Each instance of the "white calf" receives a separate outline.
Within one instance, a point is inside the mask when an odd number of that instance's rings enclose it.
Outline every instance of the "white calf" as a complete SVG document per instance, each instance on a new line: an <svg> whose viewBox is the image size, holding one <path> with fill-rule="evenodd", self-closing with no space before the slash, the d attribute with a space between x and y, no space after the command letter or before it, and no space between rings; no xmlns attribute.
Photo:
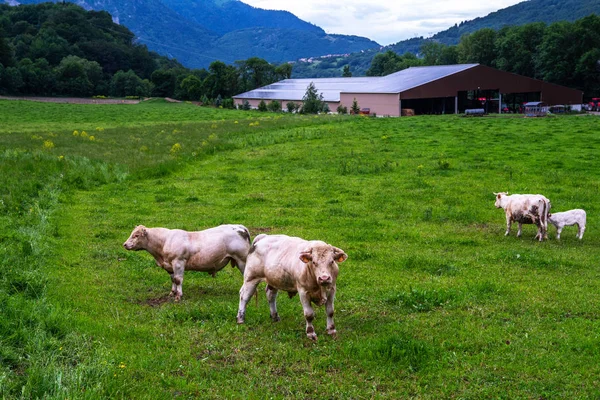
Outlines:
<svg viewBox="0 0 600 400"><path fill-rule="evenodd" d="M560 235L562 230L565 226L578 225L578 232L576 236L578 239L582 239L586 226L586 212L582 209L574 209L564 212L559 212L550 214L548 220L551 223L557 228L557 239L560 239Z"/></svg>

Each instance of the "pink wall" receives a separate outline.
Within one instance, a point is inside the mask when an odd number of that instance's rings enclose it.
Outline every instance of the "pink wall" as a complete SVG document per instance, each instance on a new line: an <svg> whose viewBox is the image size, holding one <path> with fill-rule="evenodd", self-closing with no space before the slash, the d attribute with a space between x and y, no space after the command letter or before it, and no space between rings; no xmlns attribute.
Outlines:
<svg viewBox="0 0 600 400"><path fill-rule="evenodd" d="M349 112L351 108L354 98L356 98L358 105L361 109L365 108L369 108L371 114L375 113L379 116L399 116L400 111L399 98L399 94L385 94L363 93L341 93L341 104L347 107Z"/></svg>

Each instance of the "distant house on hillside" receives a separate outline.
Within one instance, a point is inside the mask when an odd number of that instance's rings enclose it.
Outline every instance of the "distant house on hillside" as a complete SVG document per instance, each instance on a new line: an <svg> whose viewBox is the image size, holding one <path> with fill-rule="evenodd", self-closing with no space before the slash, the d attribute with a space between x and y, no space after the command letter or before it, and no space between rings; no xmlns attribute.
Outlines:
<svg viewBox="0 0 600 400"><path fill-rule="evenodd" d="M507 106L513 109L518 109L521 103L531 101L543 101L547 104L581 104L584 92L499 70L479 64L460 64L440 66L413 67L382 77L317 78L313 79L287 79L276 83L234 96L234 103L240 104L247 100L253 108L257 108L261 100L268 102L278 100L284 108L287 102L301 102L308 86L312 81L331 110L336 110L339 104L350 108L355 98L361 108L369 108L371 113L381 116L403 116L403 110L412 110L408 114L457 114L473 108L484 108L486 112L501 112L501 108Z"/></svg>

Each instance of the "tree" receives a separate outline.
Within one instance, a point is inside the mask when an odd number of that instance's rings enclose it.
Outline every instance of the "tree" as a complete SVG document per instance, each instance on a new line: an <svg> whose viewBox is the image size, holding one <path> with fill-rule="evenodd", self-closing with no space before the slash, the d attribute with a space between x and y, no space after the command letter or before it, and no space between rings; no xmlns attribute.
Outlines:
<svg viewBox="0 0 600 400"><path fill-rule="evenodd" d="M0 71L1 72L0 79L0 92L8 94L19 94L21 89L23 85L23 81L19 69L14 67L8 67Z"/></svg>
<svg viewBox="0 0 600 400"><path fill-rule="evenodd" d="M458 59L460 63L478 63L493 67L495 64L495 47L496 31L490 28L483 28L471 34L463 35L458 45Z"/></svg>
<svg viewBox="0 0 600 400"><path fill-rule="evenodd" d="M411 53L406 53L401 56L390 50L385 53L379 53L372 60L370 68L366 72L367 76L383 76L414 66L423 65L423 61Z"/></svg>
<svg viewBox="0 0 600 400"><path fill-rule="evenodd" d="M342 78L343 77L352 77L352 72L350 71L350 67L349 65L345 65L343 68Z"/></svg>
<svg viewBox="0 0 600 400"><path fill-rule="evenodd" d="M264 100L261 100L257 108L259 112L260 111L263 112L267 111L267 106Z"/></svg>
<svg viewBox="0 0 600 400"><path fill-rule="evenodd" d="M276 80L289 79L291 78L293 66L289 63L283 63L276 67L274 73L275 71Z"/></svg>
<svg viewBox="0 0 600 400"><path fill-rule="evenodd" d="M151 81L154 85L154 87L152 95L159 97L172 97L175 91L177 79L176 75L173 69L158 69L153 72L151 76Z"/></svg>
<svg viewBox="0 0 600 400"><path fill-rule="evenodd" d="M183 95L183 99L188 100L200 100L202 93L202 81L194 75L189 74L181 83L180 85Z"/></svg>
<svg viewBox="0 0 600 400"><path fill-rule="evenodd" d="M9 67L14 65L13 52L12 48L10 47L8 42L4 37L0 36L0 64L1 64L5 67Z"/></svg>
<svg viewBox="0 0 600 400"><path fill-rule="evenodd" d="M357 98L354 98L352 103L351 110L351 114L358 115L360 112L360 108L356 99Z"/></svg>
<svg viewBox="0 0 600 400"><path fill-rule="evenodd" d="M56 69L57 83L59 91L63 94L77 96L90 96L94 94L95 88L102 77L102 69L98 63L94 61L90 61L73 55L63 58Z"/></svg>
<svg viewBox="0 0 600 400"><path fill-rule="evenodd" d="M538 47L543 39L544 33L546 27L544 23L534 23L521 26L509 27L505 27L498 32L495 44L495 66L499 69L510 72L534 78L538 77L534 60Z"/></svg>
<svg viewBox="0 0 600 400"><path fill-rule="evenodd" d="M110 88L111 94L118 97L135 96L143 97L148 96L151 92L151 83L147 80L143 80L135 74L133 70L126 71L128 72L119 71L112 77Z"/></svg>
<svg viewBox="0 0 600 400"><path fill-rule="evenodd" d="M323 107L324 103L323 99L323 95L318 92L313 82L311 82L307 88L305 94L303 98L303 103L302 107L301 112L305 114L316 114L323 111Z"/></svg>

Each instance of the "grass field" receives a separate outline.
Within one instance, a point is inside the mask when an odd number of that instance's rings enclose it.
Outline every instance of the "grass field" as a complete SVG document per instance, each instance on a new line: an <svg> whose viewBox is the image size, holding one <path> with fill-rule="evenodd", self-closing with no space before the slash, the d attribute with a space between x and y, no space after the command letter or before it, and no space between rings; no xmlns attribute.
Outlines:
<svg viewBox="0 0 600 400"><path fill-rule="evenodd" d="M432 398L506 398L555 399L600 397L600 242L598 233L600 161L599 118L591 116L570 116L533 119L442 116L399 118L308 117L208 109L186 104L155 103L126 106L56 105L0 101L0 251L4 252L0 273L0 395L6 398ZM280 323L271 323L264 291L248 307L245 326L235 323L241 275L229 266L215 276L186 272L181 304L168 299L171 281L146 252L126 252L122 245L136 224L198 230L223 223L241 223L248 227L253 237L260 233L281 233L326 241L345 250L349 257L340 267L336 305L337 341L326 335L324 309L319 307L315 321L318 343L307 340L299 298L279 297ZM583 241L575 239L576 227L565 228L559 243L551 226L549 241L537 243L534 226L525 226L523 238L504 237L504 212L494 208L493 192L542 193L552 200L553 212L584 207L589 219Z"/></svg>

